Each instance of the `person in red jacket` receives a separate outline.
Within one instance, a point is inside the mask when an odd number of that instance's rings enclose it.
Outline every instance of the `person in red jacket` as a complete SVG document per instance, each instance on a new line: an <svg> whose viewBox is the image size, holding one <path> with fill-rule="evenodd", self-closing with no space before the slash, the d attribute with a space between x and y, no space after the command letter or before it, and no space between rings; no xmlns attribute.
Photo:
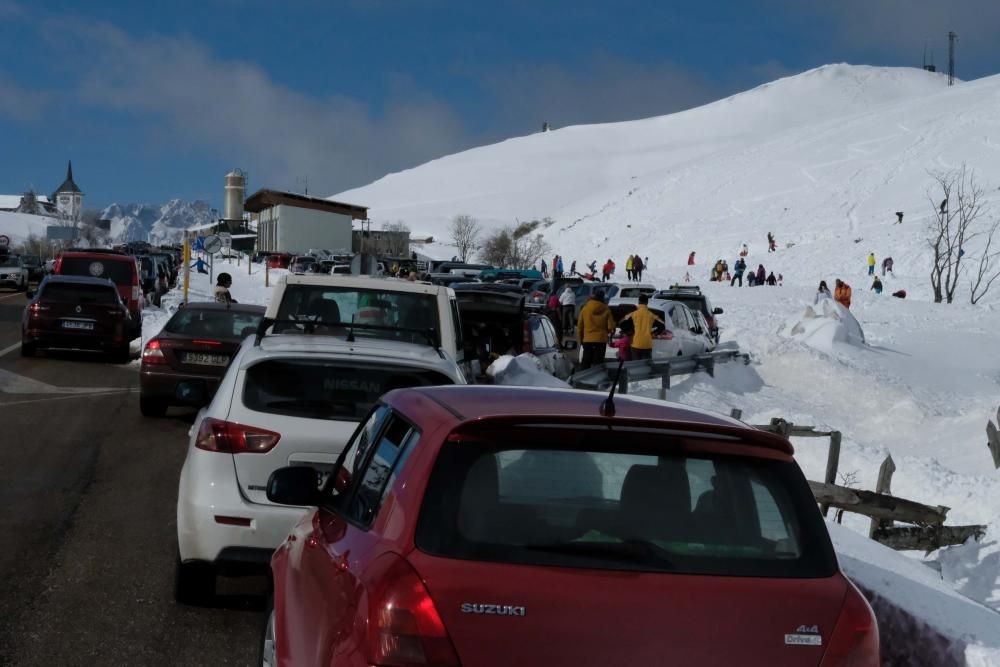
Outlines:
<svg viewBox="0 0 1000 667"><path fill-rule="evenodd" d="M606 282L612 278L615 268L615 263L609 258L602 268L602 282Z"/></svg>
<svg viewBox="0 0 1000 667"><path fill-rule="evenodd" d="M689 266L695 265L695 251L693 251L689 254L688 261L689 262L687 262Z"/></svg>

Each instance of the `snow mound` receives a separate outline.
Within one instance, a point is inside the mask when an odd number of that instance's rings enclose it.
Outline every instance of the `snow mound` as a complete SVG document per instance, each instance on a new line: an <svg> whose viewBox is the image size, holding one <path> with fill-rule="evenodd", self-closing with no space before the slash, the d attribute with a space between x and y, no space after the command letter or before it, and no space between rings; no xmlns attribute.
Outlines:
<svg viewBox="0 0 1000 667"><path fill-rule="evenodd" d="M47 226L60 226L61 220L52 217L19 213L0 211L0 234L9 237L12 247L22 243L30 236L46 238Z"/></svg>
<svg viewBox="0 0 1000 667"><path fill-rule="evenodd" d="M567 383L552 376L544 371L538 358L528 352L515 357L510 355L501 356L490 365L486 371L487 376L492 378L495 384L501 385L569 388Z"/></svg>
<svg viewBox="0 0 1000 667"><path fill-rule="evenodd" d="M859 322L848 309L830 299L822 299L814 306L807 306L801 317L791 319L781 331L787 330L789 336L822 351L831 352L837 343L861 347L865 346L864 332Z"/></svg>

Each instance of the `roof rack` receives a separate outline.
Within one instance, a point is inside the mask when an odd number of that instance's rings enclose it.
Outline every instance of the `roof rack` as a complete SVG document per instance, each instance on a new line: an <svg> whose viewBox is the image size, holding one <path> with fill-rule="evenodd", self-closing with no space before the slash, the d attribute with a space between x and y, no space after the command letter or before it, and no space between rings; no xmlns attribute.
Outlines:
<svg viewBox="0 0 1000 667"><path fill-rule="evenodd" d="M432 327L424 329L339 321L282 319L263 318L258 326L255 336L254 343L255 347L260 345L261 341L267 334L267 330L276 324L290 324L303 327L301 332L312 336L318 326L331 327L344 327L347 331L346 342L354 342L353 329L415 333L424 337L428 343L439 355L443 360L445 357L437 340L436 329Z"/></svg>

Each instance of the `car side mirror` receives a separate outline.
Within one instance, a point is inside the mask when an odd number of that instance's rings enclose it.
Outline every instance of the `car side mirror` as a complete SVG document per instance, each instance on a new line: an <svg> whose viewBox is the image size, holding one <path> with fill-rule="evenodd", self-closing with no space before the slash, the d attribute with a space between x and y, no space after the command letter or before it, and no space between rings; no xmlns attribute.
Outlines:
<svg viewBox="0 0 1000 667"><path fill-rule="evenodd" d="M713 309L713 315L720 315L724 312L722 308L717 307Z"/></svg>
<svg viewBox="0 0 1000 667"><path fill-rule="evenodd" d="M578 345L577 341L573 340L565 340L562 345L563 350L570 351L577 349Z"/></svg>
<svg viewBox="0 0 1000 667"><path fill-rule="evenodd" d="M315 506L319 504L320 497L319 480L319 474L317 470L308 466L293 466L277 469L271 474L268 480L266 494L268 500L277 504L299 506Z"/></svg>
<svg viewBox="0 0 1000 667"><path fill-rule="evenodd" d="M35 292L30 290L29 290L25 292L26 299L31 300L34 296Z"/></svg>

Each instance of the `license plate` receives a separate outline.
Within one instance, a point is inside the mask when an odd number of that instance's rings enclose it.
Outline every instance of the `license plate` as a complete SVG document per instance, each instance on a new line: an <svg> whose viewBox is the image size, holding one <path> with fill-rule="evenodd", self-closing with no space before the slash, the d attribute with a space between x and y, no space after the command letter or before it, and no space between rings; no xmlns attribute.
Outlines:
<svg viewBox="0 0 1000 667"><path fill-rule="evenodd" d="M62 328L66 329L81 330L94 330L94 323L90 322L82 321L74 321L71 320L67 321L62 321Z"/></svg>
<svg viewBox="0 0 1000 667"><path fill-rule="evenodd" d="M217 355L204 353L186 352L182 354L182 362L187 364L217 366L226 366L229 362L229 357L224 355Z"/></svg>

